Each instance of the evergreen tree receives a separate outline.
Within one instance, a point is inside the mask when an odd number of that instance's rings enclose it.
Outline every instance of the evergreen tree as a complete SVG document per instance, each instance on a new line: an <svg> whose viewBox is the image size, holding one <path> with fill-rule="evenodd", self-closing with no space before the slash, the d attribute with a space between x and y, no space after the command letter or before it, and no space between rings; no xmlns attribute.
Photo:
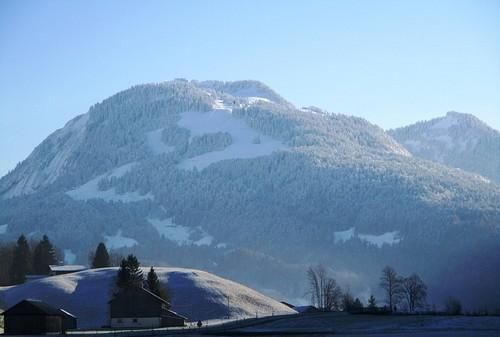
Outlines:
<svg viewBox="0 0 500 337"><path fill-rule="evenodd" d="M144 282L142 270L141 271L139 260L133 255L131 254L127 256L127 259L122 259L118 273L117 286L121 288L138 287L143 287L143 282Z"/></svg>
<svg viewBox="0 0 500 337"><path fill-rule="evenodd" d="M50 270L49 265L53 265L57 263L57 260L55 250L52 244L46 235L44 235L41 241L37 245L34 250L33 257L33 267L36 274L45 275L49 274Z"/></svg>
<svg viewBox="0 0 500 337"><path fill-rule="evenodd" d="M31 271L31 251L27 240L25 236L21 235L17 240L17 244L14 248L13 257L12 263L10 269L10 280L12 284L19 284L24 283L26 278L26 274Z"/></svg>
<svg viewBox="0 0 500 337"><path fill-rule="evenodd" d="M376 301L375 297L372 295L370 295L368 302L368 310L372 312L373 312L377 310Z"/></svg>
<svg viewBox="0 0 500 337"><path fill-rule="evenodd" d="M171 300L170 299L170 292L166 289L168 288L163 287L153 267L151 267L149 273L148 271L147 278L145 284L147 289L158 296L167 301Z"/></svg>
<svg viewBox="0 0 500 337"><path fill-rule="evenodd" d="M160 296L160 291L161 285L158 277L152 265L149 272L148 272L145 284L147 289L158 296Z"/></svg>
<svg viewBox="0 0 500 337"><path fill-rule="evenodd" d="M362 312L364 307L363 306L362 302L358 299L360 298L356 298L354 301L353 306L353 312Z"/></svg>
<svg viewBox="0 0 500 337"><path fill-rule="evenodd" d="M117 282L117 286L120 288L127 288L130 282L130 273L127 264L127 260L123 258L121 261L119 270L118 271Z"/></svg>
<svg viewBox="0 0 500 337"><path fill-rule="evenodd" d="M92 262L92 268L101 268L110 267L111 265L110 257L106 247L103 242L99 243L96 249Z"/></svg>

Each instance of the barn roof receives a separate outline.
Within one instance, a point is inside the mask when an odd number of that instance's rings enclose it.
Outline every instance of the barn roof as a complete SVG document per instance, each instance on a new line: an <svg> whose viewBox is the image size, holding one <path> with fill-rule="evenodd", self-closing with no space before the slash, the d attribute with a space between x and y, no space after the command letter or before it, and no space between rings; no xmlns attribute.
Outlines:
<svg viewBox="0 0 500 337"><path fill-rule="evenodd" d="M52 316L64 316L69 315L75 317L68 312L59 309L39 300L31 299L25 299L3 312L2 315L29 315Z"/></svg>

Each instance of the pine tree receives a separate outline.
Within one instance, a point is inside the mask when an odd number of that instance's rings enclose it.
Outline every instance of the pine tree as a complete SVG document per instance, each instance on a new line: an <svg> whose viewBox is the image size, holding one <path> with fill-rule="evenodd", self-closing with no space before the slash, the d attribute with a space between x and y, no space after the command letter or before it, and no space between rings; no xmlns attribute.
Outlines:
<svg viewBox="0 0 500 337"><path fill-rule="evenodd" d="M151 267L149 273L148 271L147 278L145 284L147 289L168 302L170 299L170 293L167 289L166 287L163 287L153 267Z"/></svg>
<svg viewBox="0 0 500 337"><path fill-rule="evenodd" d="M142 269L140 268L140 264L136 256L135 256L131 254L127 256L127 265L129 269L130 275L130 285L136 287L142 287L144 282L144 279Z"/></svg>
<svg viewBox="0 0 500 337"><path fill-rule="evenodd" d="M353 306L353 311L356 312L362 312L364 307L363 306L362 302L358 299L360 298L356 298L354 301Z"/></svg>
<svg viewBox="0 0 500 337"><path fill-rule="evenodd" d="M122 259L118 273L117 286L121 288L142 287L144 282L143 274L138 259L133 255L131 254L127 256L127 259Z"/></svg>
<svg viewBox="0 0 500 337"><path fill-rule="evenodd" d="M17 244L14 248L14 253L12 263L10 269L10 277L11 283L15 284L19 284L24 283L26 278L26 274L31 271L31 253L30 248L25 236L21 235L17 240Z"/></svg>
<svg viewBox="0 0 500 337"><path fill-rule="evenodd" d="M145 284L147 289L158 296L160 296L160 291L161 285L158 277L153 267L152 265L147 275L147 278Z"/></svg>
<svg viewBox="0 0 500 337"><path fill-rule="evenodd" d="M106 247L102 242L98 244L98 245L92 261L92 268L101 268L110 267L111 265L110 257Z"/></svg>
<svg viewBox="0 0 500 337"><path fill-rule="evenodd" d="M120 288L127 288L130 282L130 273L127 265L127 261L126 259L122 259L120 265L120 267L118 271L117 282L117 286Z"/></svg>
<svg viewBox="0 0 500 337"><path fill-rule="evenodd" d="M57 260L54 247L46 235L44 235L42 239L35 248L33 255L33 267L36 274L45 275L49 274L50 270L49 266L57 263Z"/></svg>

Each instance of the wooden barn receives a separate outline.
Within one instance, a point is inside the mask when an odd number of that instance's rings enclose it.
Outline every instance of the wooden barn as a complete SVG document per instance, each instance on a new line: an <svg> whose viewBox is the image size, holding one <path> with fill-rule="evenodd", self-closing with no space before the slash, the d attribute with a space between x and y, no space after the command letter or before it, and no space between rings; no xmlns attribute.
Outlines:
<svg viewBox="0 0 500 337"><path fill-rule="evenodd" d="M70 329L76 329L77 325L75 316L64 310L56 308L48 304L38 300L27 299L20 302L3 312L4 320L4 335L23 335L46 334L63 333Z"/></svg>
<svg viewBox="0 0 500 337"><path fill-rule="evenodd" d="M185 326L186 318L168 309L170 306L168 302L147 290L143 288L128 288L118 292L110 302L110 326L113 328L151 328L166 327Z"/></svg>

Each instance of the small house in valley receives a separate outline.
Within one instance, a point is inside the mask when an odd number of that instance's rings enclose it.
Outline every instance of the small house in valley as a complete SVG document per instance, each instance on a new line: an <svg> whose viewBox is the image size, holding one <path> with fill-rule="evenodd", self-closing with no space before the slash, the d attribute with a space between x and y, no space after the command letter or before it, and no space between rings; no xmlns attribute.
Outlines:
<svg viewBox="0 0 500 337"><path fill-rule="evenodd" d="M84 266L80 265L50 265L49 268L49 275L51 276L67 274L82 271L88 269Z"/></svg>
<svg viewBox="0 0 500 337"><path fill-rule="evenodd" d="M30 299L27 299L20 302L3 312L4 322L4 334L9 335L59 334L71 329L77 329L77 321L75 316L65 310L54 307L42 301Z"/></svg>
<svg viewBox="0 0 500 337"><path fill-rule="evenodd" d="M187 319L180 315L169 309L170 305L168 302L144 288L134 287L120 290L113 298L110 302L110 326L113 328L150 328L169 327L184 326Z"/></svg>

